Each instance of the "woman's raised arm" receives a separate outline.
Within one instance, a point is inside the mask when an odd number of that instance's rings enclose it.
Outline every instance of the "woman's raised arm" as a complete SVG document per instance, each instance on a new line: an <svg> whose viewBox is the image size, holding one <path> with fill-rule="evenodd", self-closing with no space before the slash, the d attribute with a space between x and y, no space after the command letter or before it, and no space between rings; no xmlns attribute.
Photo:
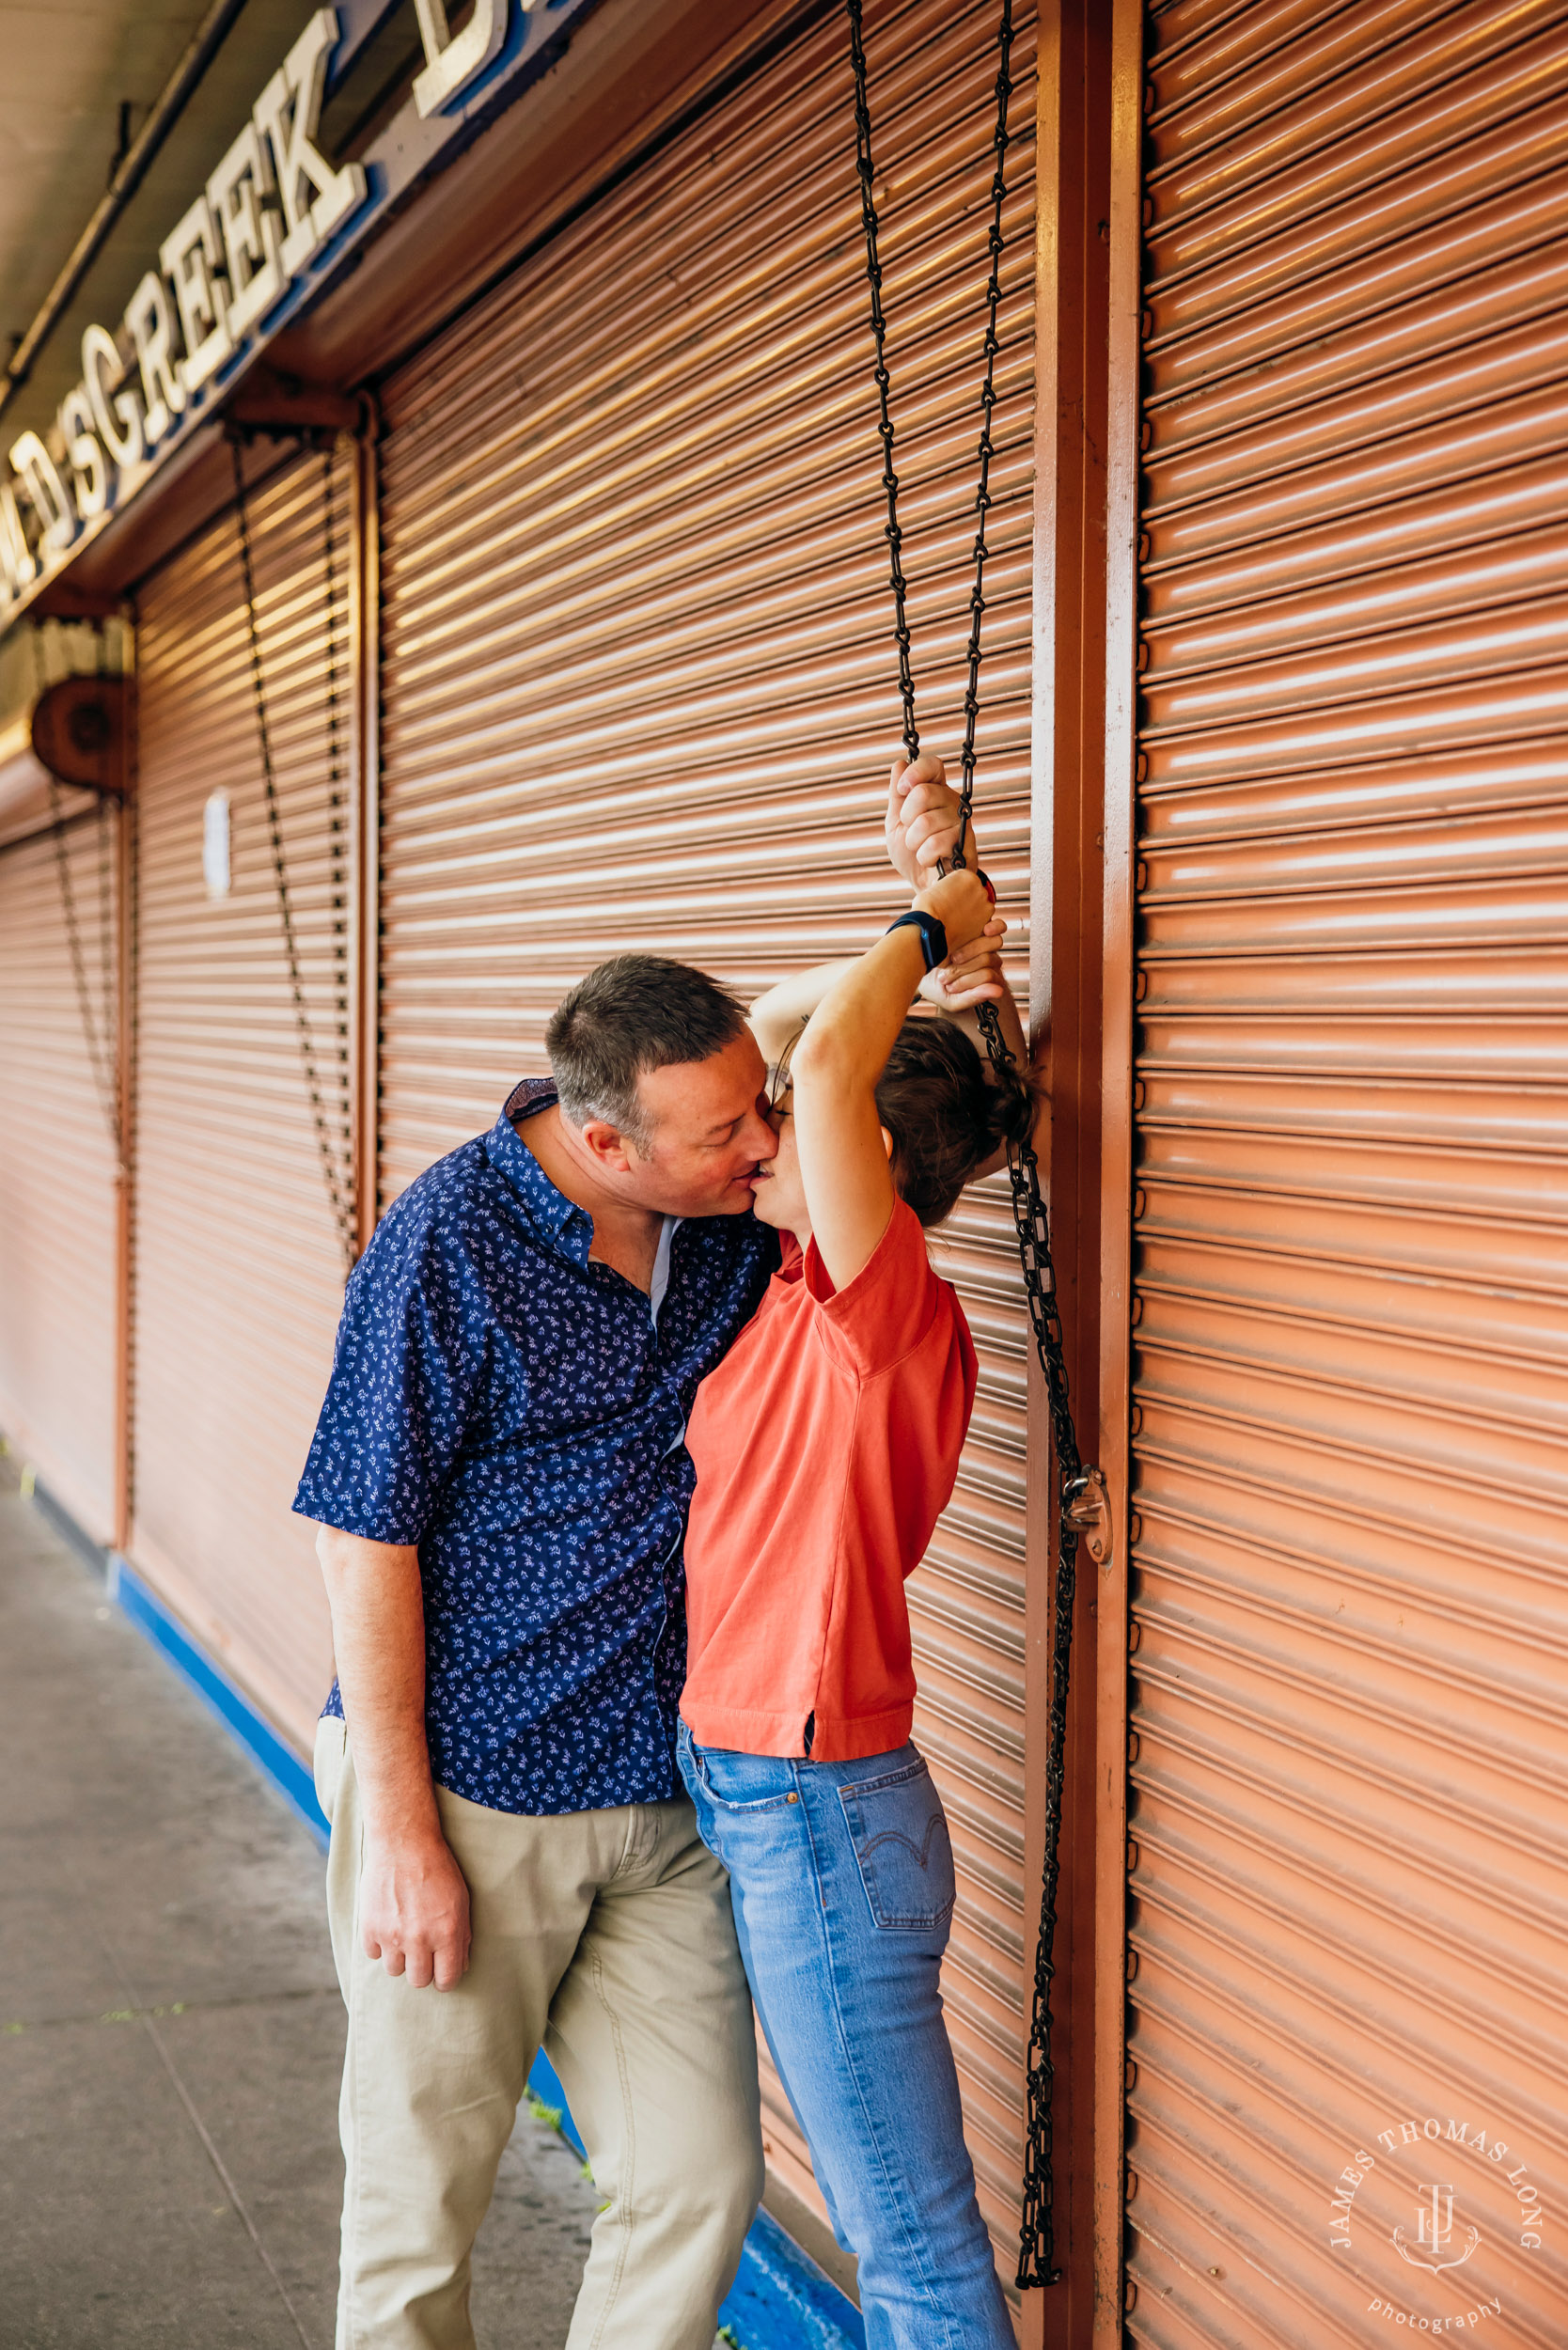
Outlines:
<svg viewBox="0 0 1568 2350"><path fill-rule="evenodd" d="M920 933L913 925L893 928L864 955L844 967L812 1013L791 1059L796 1145L814 1240L834 1287L843 1288L865 1268L886 1229L896 1197L886 1136L876 1106L875 1089L927 966ZM949 952L983 933L995 916L987 891L972 870L952 871L916 896L915 910L934 916L947 932Z"/></svg>

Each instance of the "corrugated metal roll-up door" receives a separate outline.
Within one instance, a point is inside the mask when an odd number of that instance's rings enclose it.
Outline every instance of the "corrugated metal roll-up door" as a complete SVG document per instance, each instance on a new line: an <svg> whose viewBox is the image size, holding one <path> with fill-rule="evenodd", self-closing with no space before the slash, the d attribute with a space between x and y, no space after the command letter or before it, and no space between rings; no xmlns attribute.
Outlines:
<svg viewBox="0 0 1568 2350"><path fill-rule="evenodd" d="M789 969L867 942L899 902L880 842L888 755L899 732L844 26L835 14L632 177L385 386L384 470L383 1146L386 1193L493 1117L518 1073L543 1067L542 1024L565 989L598 959L631 946L692 960L752 995ZM945 1983L986 2210L1011 2259L1021 2154L1025 1325L1003 1194L996 1184L976 1191L951 1222L949 1246L983 1355L982 1392L959 1492L914 1587L922 1702L917 1730L949 1802L964 1888ZM996 11L923 3L868 8L918 661L930 742L956 750L974 487ZM1032 358L1033 12L1020 12L999 441L980 776L986 858L1018 923L1027 896ZM809 2184L781 2092L769 2085L773 2158L792 2185Z"/></svg>
<svg viewBox="0 0 1568 2350"><path fill-rule="evenodd" d="M305 1745L331 1679L329 1622L309 1528L289 1511L328 1374L345 1266L306 1086L265 811L235 518L227 512L141 588L141 785L133 1557L293 1739ZM346 739L335 763L329 710L346 651L347 466L334 472L335 552L329 617L324 458L311 451L286 464L251 495L259 624L286 860L321 1088L337 1167L348 1159ZM204 875L204 809L218 791L229 795L230 890L212 898Z"/></svg>
<svg viewBox="0 0 1568 2350"><path fill-rule="evenodd" d="M48 831L0 850L0 1429L93 1541L107 1544L114 1537L118 1145L113 1136L116 1037L116 810L101 815L75 816L59 841ZM69 888L81 962L80 983L73 967L66 892ZM83 987L92 1032L84 1021Z"/></svg>
<svg viewBox="0 0 1568 2350"><path fill-rule="evenodd" d="M1562 744L1568 11L1543 3L1223 8L1179 0L1149 20L1138 1119L1130 2149L1131 2339L1154 2350L1323 2350L1476 2326L1511 2350L1551 2350L1568 2336L1568 2107L1564 1564L1568 1559L1564 904L1568 808Z"/></svg>

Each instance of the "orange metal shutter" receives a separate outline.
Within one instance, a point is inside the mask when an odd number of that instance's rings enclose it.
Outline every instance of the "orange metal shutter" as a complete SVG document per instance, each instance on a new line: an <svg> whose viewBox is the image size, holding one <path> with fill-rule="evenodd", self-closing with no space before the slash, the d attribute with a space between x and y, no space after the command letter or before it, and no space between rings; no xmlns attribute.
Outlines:
<svg viewBox="0 0 1568 2350"><path fill-rule="evenodd" d="M1477 2325L1512 2350L1550 2350L1568 2335L1568 2270L1558 2223L1568 2185L1564 1935L1565 1208L1563 611L1568 25L1554 5L1177 5L1152 14L1146 234L1138 1121L1130 2145L1131 2339L1165 2350L1318 2350Z"/></svg>
<svg viewBox="0 0 1568 2350"><path fill-rule="evenodd" d="M141 589L139 979L133 1558L296 1742L306 1745L331 1677L329 1622L308 1527L289 1511L328 1373L345 1270L306 1094L266 825L235 519L226 512ZM309 453L289 462L251 497L260 638L283 832L320 1078L337 1165L347 1167L346 782L332 780L327 696L344 670L347 468L335 478L336 588L329 628L322 457ZM203 875L204 804L220 788L230 795L232 891L210 900Z"/></svg>
<svg viewBox="0 0 1568 2350"><path fill-rule="evenodd" d="M112 932L116 899L113 830L121 818L108 809L71 821L65 834L66 870L97 1048L96 1070L73 969L58 846L52 833L40 833L0 851L0 1429L93 1541L113 1540L117 1152L102 1088L112 1086L116 1047L115 942ZM71 791L63 796L75 809L82 796Z"/></svg>
<svg viewBox="0 0 1568 2350"><path fill-rule="evenodd" d="M835 14L630 178L385 386L384 470L383 1146L386 1195L494 1116L519 1072L543 1068L542 1025L566 987L604 955L634 947L698 962L751 995L791 968L866 944L900 903L880 841L886 774L899 731L845 30ZM1023 1960L1032 1892L1022 1886L1025 1326L1006 1204L995 1183L964 1201L945 1245L983 1355L982 1390L959 1490L913 1589L922 1701L917 1729L949 1800L964 1888L945 1983L985 2208L1011 2261L1019 2168ZM996 12L923 3L867 9L919 671L930 743L955 751L973 513ZM1016 47L1008 283L980 780L986 860L1017 923L1027 896L1032 381L1033 12ZM790 2184L810 2184L782 2093L770 2082L770 2145Z"/></svg>

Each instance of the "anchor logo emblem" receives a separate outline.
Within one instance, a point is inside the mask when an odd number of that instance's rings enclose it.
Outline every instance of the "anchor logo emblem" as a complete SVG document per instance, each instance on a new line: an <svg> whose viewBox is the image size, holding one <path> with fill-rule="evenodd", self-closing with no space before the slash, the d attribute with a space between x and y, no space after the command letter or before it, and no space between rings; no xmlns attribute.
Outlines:
<svg viewBox="0 0 1568 2350"><path fill-rule="evenodd" d="M1479 2230L1472 2225L1464 2231L1463 2248L1453 2249L1457 2240L1453 2221L1453 2186L1421 2184L1418 2191L1424 2200L1417 2208L1418 2227L1413 2244L1403 2227L1395 2227L1391 2238L1402 2258L1410 2264L1434 2272L1458 2267L1470 2258L1480 2243Z"/></svg>

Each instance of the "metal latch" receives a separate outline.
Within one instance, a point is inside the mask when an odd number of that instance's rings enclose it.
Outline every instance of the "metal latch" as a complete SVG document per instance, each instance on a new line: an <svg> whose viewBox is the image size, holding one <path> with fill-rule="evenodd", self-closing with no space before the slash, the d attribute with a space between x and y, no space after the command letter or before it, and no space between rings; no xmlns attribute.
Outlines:
<svg viewBox="0 0 1568 2350"><path fill-rule="evenodd" d="M1106 1565L1111 1558L1113 1545L1113 1524L1110 1499L1104 1473L1098 1466L1090 1466L1066 1482L1063 1489L1062 1507L1064 1521L1082 1539L1089 1556L1098 1567Z"/></svg>

